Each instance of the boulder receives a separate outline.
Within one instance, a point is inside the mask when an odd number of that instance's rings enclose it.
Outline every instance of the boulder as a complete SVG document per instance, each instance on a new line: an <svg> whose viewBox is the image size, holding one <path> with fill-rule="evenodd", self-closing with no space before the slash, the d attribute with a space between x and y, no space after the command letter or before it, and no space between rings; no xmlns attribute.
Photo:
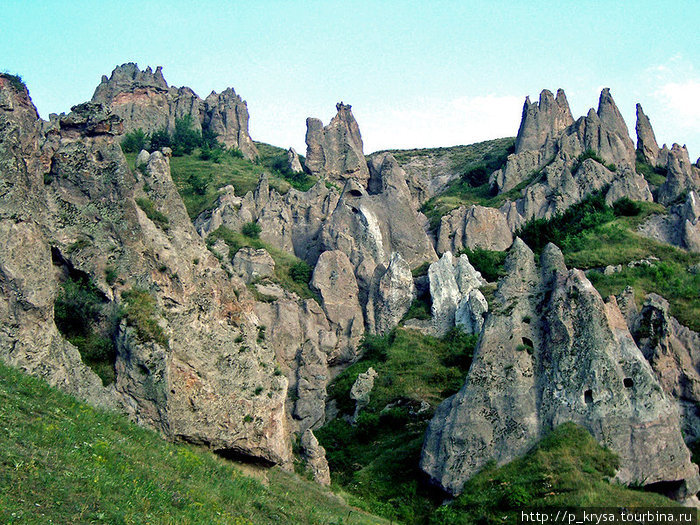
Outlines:
<svg viewBox="0 0 700 525"><path fill-rule="evenodd" d="M350 391L350 398L356 402L355 411L353 417L353 422L356 421L360 411L368 405L370 400L370 393L373 388L375 379L378 375L376 371L370 366L364 373L359 374Z"/></svg>
<svg viewBox="0 0 700 525"><path fill-rule="evenodd" d="M318 442L311 429L307 429L301 436L300 444L303 450L303 455L313 475L314 481L324 486L330 486L331 482L330 472L324 449Z"/></svg>
<svg viewBox="0 0 700 525"><path fill-rule="evenodd" d="M249 247L243 247L238 250L234 256L232 262L233 268L244 281L248 284L256 280L266 277L270 277L274 275L275 263L273 259L267 251L263 249L256 249Z"/></svg>
<svg viewBox="0 0 700 525"><path fill-rule="evenodd" d="M297 153L291 146L287 152L287 163L289 170L293 173L302 173L303 169L299 160L299 157Z"/></svg>

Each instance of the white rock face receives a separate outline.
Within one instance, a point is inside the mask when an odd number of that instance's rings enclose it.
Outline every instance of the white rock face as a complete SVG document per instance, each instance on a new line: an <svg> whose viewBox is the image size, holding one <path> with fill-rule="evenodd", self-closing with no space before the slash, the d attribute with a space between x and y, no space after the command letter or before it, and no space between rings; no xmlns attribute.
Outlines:
<svg viewBox="0 0 700 525"><path fill-rule="evenodd" d="M474 304L475 311L481 307L476 305L481 302L476 293L472 303L468 299L471 291L486 283L479 273L472 267L466 255L462 255L456 260L449 251L442 255L440 260L430 265L428 272L432 302L433 329L436 336L443 336L456 325L456 314L458 307L465 300L460 317L463 321L472 316L471 305ZM469 326L473 327L475 323L469 322ZM479 291L484 304L485 300Z"/></svg>

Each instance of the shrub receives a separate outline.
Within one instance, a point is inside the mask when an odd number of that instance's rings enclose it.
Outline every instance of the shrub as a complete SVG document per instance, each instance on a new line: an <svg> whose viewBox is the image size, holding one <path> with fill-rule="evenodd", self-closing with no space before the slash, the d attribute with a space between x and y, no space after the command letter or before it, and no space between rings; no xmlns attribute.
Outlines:
<svg viewBox="0 0 700 525"><path fill-rule="evenodd" d="M193 129L194 122L192 115L188 114L180 118L175 120L175 128L171 138L173 151L173 154L191 154L194 149L202 145L203 141L201 133Z"/></svg>
<svg viewBox="0 0 700 525"><path fill-rule="evenodd" d="M26 85L20 75L12 74L5 72L1 74L4 78L8 80L13 89L22 94L26 89Z"/></svg>
<svg viewBox="0 0 700 525"><path fill-rule="evenodd" d="M261 226L254 222L249 222L244 224L241 230L242 234L252 239L258 239L261 232Z"/></svg>
<svg viewBox="0 0 700 525"><path fill-rule="evenodd" d="M171 140L166 128L164 127L152 133L150 140L150 145L152 150L158 150L162 148L171 146Z"/></svg>
<svg viewBox="0 0 700 525"><path fill-rule="evenodd" d="M461 175L462 180L466 182L473 187L477 187L487 183L489 178L490 172L485 164L479 164Z"/></svg>
<svg viewBox="0 0 700 525"><path fill-rule="evenodd" d="M106 282L110 285L114 284L118 276L118 274L116 270L113 266L107 266L105 269L105 276Z"/></svg>
<svg viewBox="0 0 700 525"><path fill-rule="evenodd" d="M139 129L126 133L121 142L122 150L126 153L137 153L144 149L148 149L148 136L140 127Z"/></svg>
<svg viewBox="0 0 700 525"><path fill-rule="evenodd" d="M289 275L291 279L295 282L299 284L307 284L310 282L312 275L312 268L305 261L299 260L291 265L289 269Z"/></svg>
<svg viewBox="0 0 700 525"><path fill-rule="evenodd" d="M633 201L627 197L623 197L617 201L613 205L613 209L616 216L626 216L630 217L639 215L642 209L640 203Z"/></svg>
<svg viewBox="0 0 700 525"><path fill-rule="evenodd" d="M208 186L208 182L202 174L198 172L194 172L189 175L188 181L194 192L198 195L205 195ZM201 151L204 153L204 150Z"/></svg>

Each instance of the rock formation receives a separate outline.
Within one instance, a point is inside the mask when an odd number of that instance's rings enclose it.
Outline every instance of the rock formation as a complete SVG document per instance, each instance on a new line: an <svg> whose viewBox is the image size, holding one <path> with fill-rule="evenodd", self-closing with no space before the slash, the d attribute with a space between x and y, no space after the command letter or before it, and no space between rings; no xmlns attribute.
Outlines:
<svg viewBox="0 0 700 525"><path fill-rule="evenodd" d="M697 467L690 462L690 454L683 442L678 413L673 403L663 391L653 371L632 338L613 297L606 304L581 271L566 269L561 251L549 244L543 252L538 270L533 253L517 238L506 261L506 277L500 282L496 295L496 306L486 320L465 385L460 392L444 401L438 408L426 434L420 465L438 485L457 495L465 482L490 460L502 464L523 454L549 430L566 421L573 421L585 427L602 443L620 456L621 464L616 478L624 483L674 482L678 498L691 497L699 486Z"/></svg>
<svg viewBox="0 0 700 525"><path fill-rule="evenodd" d="M658 188L657 199L661 204L668 205L672 203L685 194L690 191L700 192L700 170L692 165L689 159L687 149L677 144L673 145L667 156L667 174L665 182Z"/></svg>
<svg viewBox="0 0 700 525"><path fill-rule="evenodd" d="M696 191L689 191L684 201L669 207L666 214L656 214L649 217L639 228L639 233L645 236L695 252L700 252L700 198Z"/></svg>
<svg viewBox="0 0 700 525"><path fill-rule="evenodd" d="M649 119L644 113L641 104L636 104L636 116L637 152L645 162L656 167L660 152L654 132Z"/></svg>
<svg viewBox="0 0 700 525"><path fill-rule="evenodd" d="M387 268L380 264L376 266L369 294L366 310L368 318L366 324L368 330L372 333L384 334L397 326L409 309L416 295L414 282L410 267L397 251L391 255Z"/></svg>
<svg viewBox="0 0 700 525"><path fill-rule="evenodd" d="M369 172L363 151L363 144L358 125L351 111L351 106L341 102L336 105L337 113L325 128L321 120L309 117L306 122L307 126L306 139L307 148L306 161L306 167L312 175L318 177L323 176L330 181L343 185L349 178L358 181L361 186L365 187L369 178Z"/></svg>
<svg viewBox="0 0 700 525"><path fill-rule="evenodd" d="M635 172L636 154L624 121L607 88L601 92L597 111L591 109L586 116L573 122L564 93L560 90L555 98L546 90L542 92L539 103L533 104L526 100L514 154L508 156L505 165L491 175L490 181L494 190L503 193L524 185L519 197L514 200L506 200L496 212L477 206L458 208L442 218L438 234L438 252L476 246L490 249L507 247L516 231L531 219L549 218L578 202L594 191L606 191L606 203L611 204L623 197L639 201L651 201L653 197L645 179ZM483 236L479 234L489 222L498 225ZM505 232L504 221L511 234Z"/></svg>
<svg viewBox="0 0 700 525"><path fill-rule="evenodd" d="M297 153L294 149L290 147L287 153L288 169L293 173L300 173L304 171L299 160L299 157Z"/></svg>
<svg viewBox="0 0 700 525"><path fill-rule="evenodd" d="M274 375L274 353L260 340L251 298L242 282L228 277L195 231L170 176L168 158L157 151L150 155L143 172L130 172L118 142L121 121L115 115L97 105L84 105L48 124L40 121L26 93L10 92L5 81L0 81L1 100L10 99L0 110L0 138L4 180L10 183L0 202L0 261L0 311L0 355L3 360L45 378L48 382L93 403L119 408L137 421L158 429L167 436L205 445L220 452L290 466L291 447L285 410L287 378ZM126 309L127 316L116 328L116 382L106 388L94 372L83 364L79 353L55 328L53 304L67 275L93 282L104 304ZM128 315L130 300L136 294L146 306L151 319L146 329ZM107 269L120 277L107 281Z"/></svg>
<svg viewBox="0 0 700 525"><path fill-rule="evenodd" d="M162 74L160 65L154 73L149 66L142 72L135 63L127 63L115 68L109 78L104 75L92 98L93 102L100 103L109 108L123 120L126 131L141 129L149 133L165 128L170 132L174 131L176 119L191 116L194 129L198 131L208 130L218 134L218 140L228 147L238 148L249 159L257 158L257 150L248 133L248 112L246 103L231 87L218 94L213 92L203 101L188 87L169 87Z"/></svg>
<svg viewBox="0 0 700 525"><path fill-rule="evenodd" d="M478 290L485 282L479 273L470 265L467 255L462 255L456 260L449 251L444 253L440 260L430 265L428 272L432 302L432 318L434 334L438 336L444 336L451 328L455 327L458 319L456 316L459 308L459 321L469 332L478 332L483 322L483 314L487 309L483 295ZM479 310L472 311L472 306ZM482 315L482 319L477 318Z"/></svg>
<svg viewBox="0 0 700 525"><path fill-rule="evenodd" d="M350 391L350 398L355 401L356 405L353 417L353 421L356 421L360 411L368 405L370 400L370 393L374 386L374 382L378 374L371 366L364 373L359 374Z"/></svg>

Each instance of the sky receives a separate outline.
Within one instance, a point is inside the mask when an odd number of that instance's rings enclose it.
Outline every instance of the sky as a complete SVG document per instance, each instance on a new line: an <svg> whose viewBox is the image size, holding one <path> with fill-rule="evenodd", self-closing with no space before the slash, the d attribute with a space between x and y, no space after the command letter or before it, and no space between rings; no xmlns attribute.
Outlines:
<svg viewBox="0 0 700 525"><path fill-rule="evenodd" d="M200 96L232 86L249 104L251 138L305 153L305 119L311 115L329 123L338 101L352 104L368 154L381 149L448 146L516 135L525 95L535 100L542 89L565 89L575 119L597 105L600 89L608 86L634 138L635 103L640 102L651 120L659 144L686 143L693 162L700 153L700 1L501 1L231 1L100 1L4 0L0 28L0 71L21 74L42 117L69 110L71 106L90 99L103 74L109 75L116 65L134 61L142 68L161 65L169 85L192 87Z"/></svg>

